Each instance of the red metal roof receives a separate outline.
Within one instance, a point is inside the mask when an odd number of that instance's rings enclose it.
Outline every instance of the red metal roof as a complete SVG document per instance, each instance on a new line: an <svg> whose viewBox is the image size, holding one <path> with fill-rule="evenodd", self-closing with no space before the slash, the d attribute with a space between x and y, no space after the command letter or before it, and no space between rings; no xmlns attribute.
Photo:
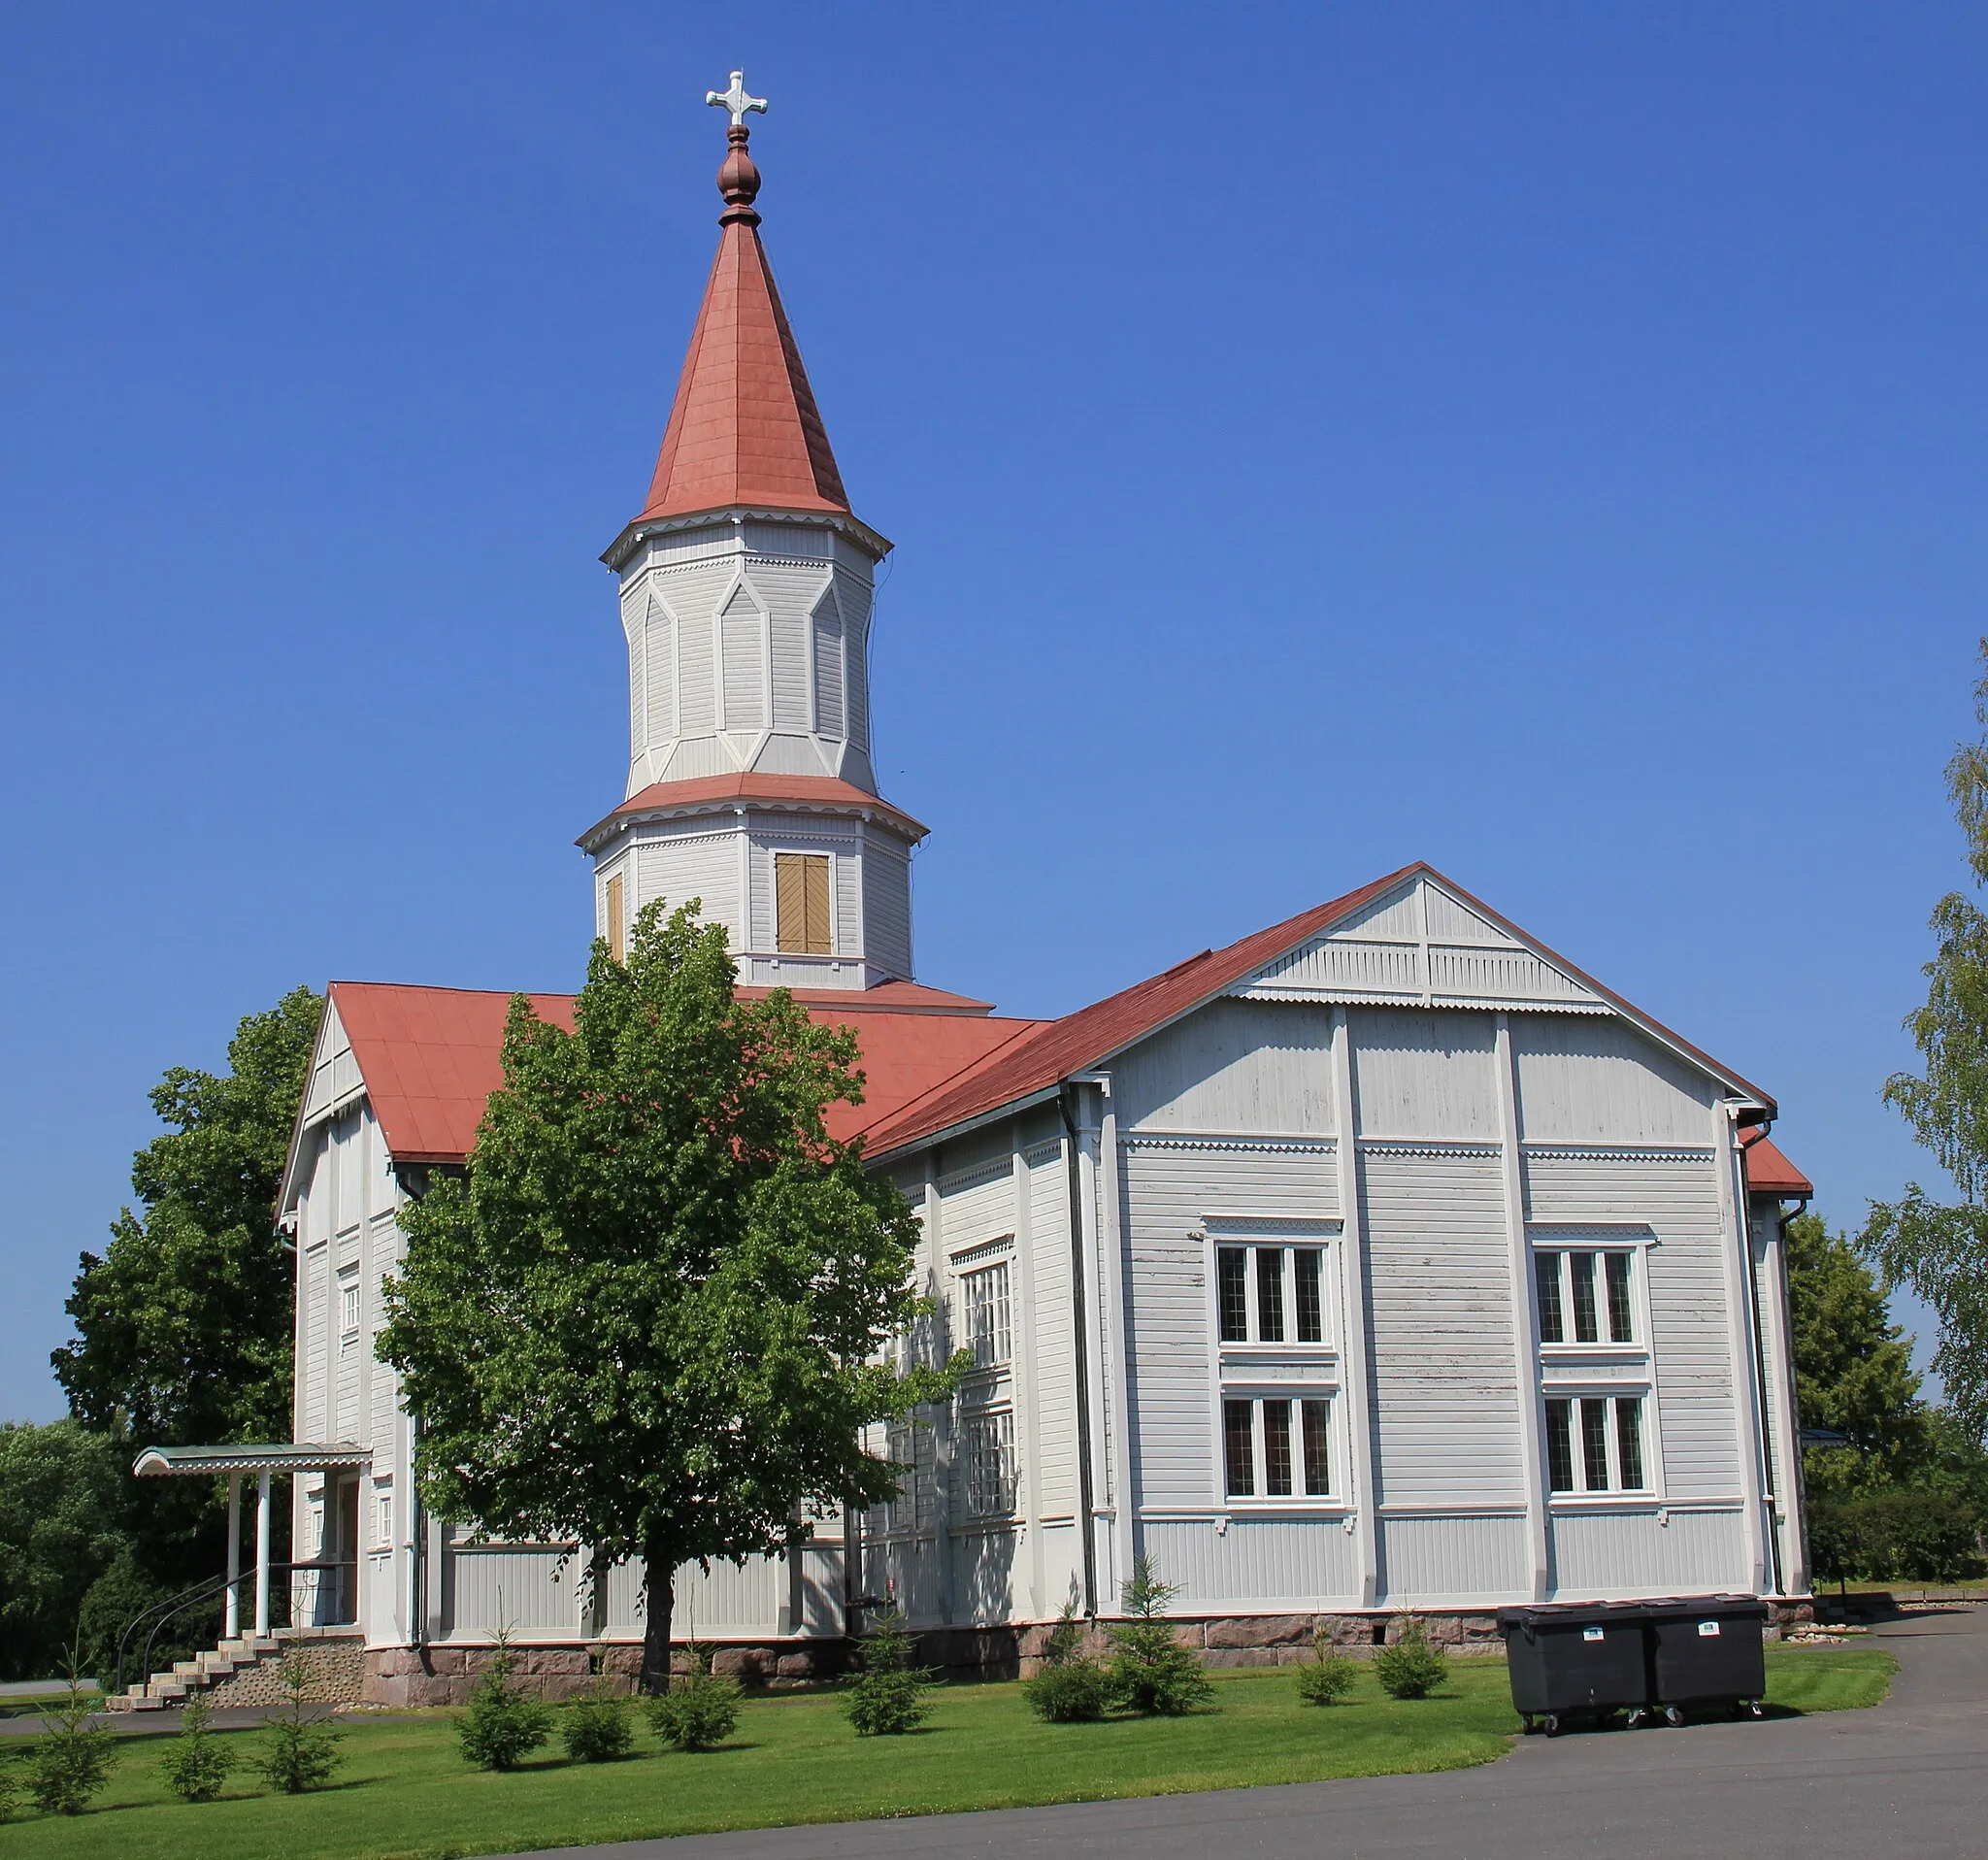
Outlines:
<svg viewBox="0 0 1988 1860"><path fill-rule="evenodd" d="M487 1097L502 1083L501 1041L512 996L508 992L343 981L330 984L330 998L350 1044L389 1150L401 1162L460 1163L472 1146ZM831 1108L830 1134L845 1140L1042 1023L988 1015L983 1003L909 983L890 983L844 1001L823 990L799 995L815 1022L846 1024L856 1032L865 1079L865 1104ZM574 999L571 995L531 995L532 1008L545 1019L571 1027ZM888 1005L868 998L893 992Z"/></svg>
<svg viewBox="0 0 1988 1860"><path fill-rule="evenodd" d="M1418 862L1219 950L1206 950L1160 975L1063 1018L1040 1024L1037 1032L995 1054L892 1117L876 1121L867 1132L872 1154L884 1154L1040 1093L1153 1032L1418 874L1435 880L1488 920L1534 947L1583 985L1731 1083L1773 1108L1764 1093L1559 956L1425 862Z"/></svg>
<svg viewBox="0 0 1988 1860"><path fill-rule="evenodd" d="M861 808L885 819L913 840L922 840L930 829L878 796L837 778L746 773L650 784L622 803L580 837L576 843L586 847L617 819L674 810L708 809L740 802L807 807Z"/></svg>
<svg viewBox="0 0 1988 1860"><path fill-rule="evenodd" d="M757 230L755 215L727 214L646 503L636 522L740 505L847 514L846 495Z"/></svg>
<svg viewBox="0 0 1988 1860"><path fill-rule="evenodd" d="M1807 1200L1813 1197L1813 1186L1759 1127L1741 1131L1742 1155L1749 1193L1780 1199Z"/></svg>

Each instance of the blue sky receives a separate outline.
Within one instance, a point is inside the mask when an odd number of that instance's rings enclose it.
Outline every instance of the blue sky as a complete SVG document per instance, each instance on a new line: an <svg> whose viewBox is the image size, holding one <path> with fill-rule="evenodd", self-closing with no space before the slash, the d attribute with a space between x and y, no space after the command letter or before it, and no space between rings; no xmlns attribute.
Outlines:
<svg viewBox="0 0 1988 1860"><path fill-rule="evenodd" d="M164 1066L217 1063L234 1020L298 981L357 977L497 987L570 987L584 957L589 887L572 837L620 797L626 679L604 548L640 502L712 246L723 118L700 100L737 63L774 110L754 127L768 244L857 511L898 543L875 644L878 764L886 791L937 829L915 867L920 977L1050 1014L1423 856L1780 1098L1780 1135L1839 1222L1928 1168L1877 1093L1902 1064L1934 900L1966 877L1939 773L1963 733L1988 576L1982 72L1988 15L1966 6L1548 5L514 6L9 8L0 18L0 857L9 880L0 924L0 1415L50 1418L68 1279L119 1206Z"/></svg>

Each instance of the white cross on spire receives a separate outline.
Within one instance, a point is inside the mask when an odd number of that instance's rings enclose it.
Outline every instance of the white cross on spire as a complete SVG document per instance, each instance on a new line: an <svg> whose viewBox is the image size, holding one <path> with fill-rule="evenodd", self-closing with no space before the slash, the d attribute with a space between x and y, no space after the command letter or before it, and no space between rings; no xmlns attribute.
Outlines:
<svg viewBox="0 0 1988 1860"><path fill-rule="evenodd" d="M742 70L730 73L730 88L724 92L713 90L707 92L707 105L727 107L733 127L741 126L747 112L767 113L767 99L752 97L746 92Z"/></svg>

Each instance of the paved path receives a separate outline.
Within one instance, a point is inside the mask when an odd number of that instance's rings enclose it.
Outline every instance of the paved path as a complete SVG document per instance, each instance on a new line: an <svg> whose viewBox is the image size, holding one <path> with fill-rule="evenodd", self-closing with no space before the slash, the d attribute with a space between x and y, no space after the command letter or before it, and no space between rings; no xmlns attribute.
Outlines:
<svg viewBox="0 0 1988 1860"><path fill-rule="evenodd" d="M578 1860L1060 1860L1071 1854L1123 1860L1944 1860L1988 1852L1988 1609L1911 1613L1877 1629L1903 1665L1884 1707L1801 1718L1523 1740L1508 1758L1489 1767L1420 1777L1365 1778L1251 1790L642 1842L565 1850Z"/></svg>
<svg viewBox="0 0 1988 1860"><path fill-rule="evenodd" d="M121 1711L92 1713L89 1721L122 1737L150 1737L178 1733L182 1717L177 1708L144 1712ZM217 1731L251 1728L267 1723L284 1709L278 1706L216 1709L210 1713L210 1728ZM39 1716L22 1715L0 1718L0 1739L37 1737L50 1722ZM329 1705L306 1705L302 1710L307 1720L335 1716L337 1708Z"/></svg>

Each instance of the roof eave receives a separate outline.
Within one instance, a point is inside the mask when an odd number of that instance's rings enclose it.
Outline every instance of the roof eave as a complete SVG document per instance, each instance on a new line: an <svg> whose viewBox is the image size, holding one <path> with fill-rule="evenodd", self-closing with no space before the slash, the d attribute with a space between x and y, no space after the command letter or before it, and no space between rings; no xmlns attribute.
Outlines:
<svg viewBox="0 0 1988 1860"><path fill-rule="evenodd" d="M644 821L711 814L731 814L746 810L860 815L900 833L914 846L929 837L930 828L878 797L866 802L819 800L737 795L713 797L702 801L659 804L631 809L626 801L579 836L574 844L591 856L614 834Z"/></svg>
<svg viewBox="0 0 1988 1860"><path fill-rule="evenodd" d="M632 519L599 559L617 573L649 537L708 525L716 519L815 524L831 528L852 540L878 561L895 547L890 541L849 513L827 508L811 510L767 504L725 504L692 512Z"/></svg>

